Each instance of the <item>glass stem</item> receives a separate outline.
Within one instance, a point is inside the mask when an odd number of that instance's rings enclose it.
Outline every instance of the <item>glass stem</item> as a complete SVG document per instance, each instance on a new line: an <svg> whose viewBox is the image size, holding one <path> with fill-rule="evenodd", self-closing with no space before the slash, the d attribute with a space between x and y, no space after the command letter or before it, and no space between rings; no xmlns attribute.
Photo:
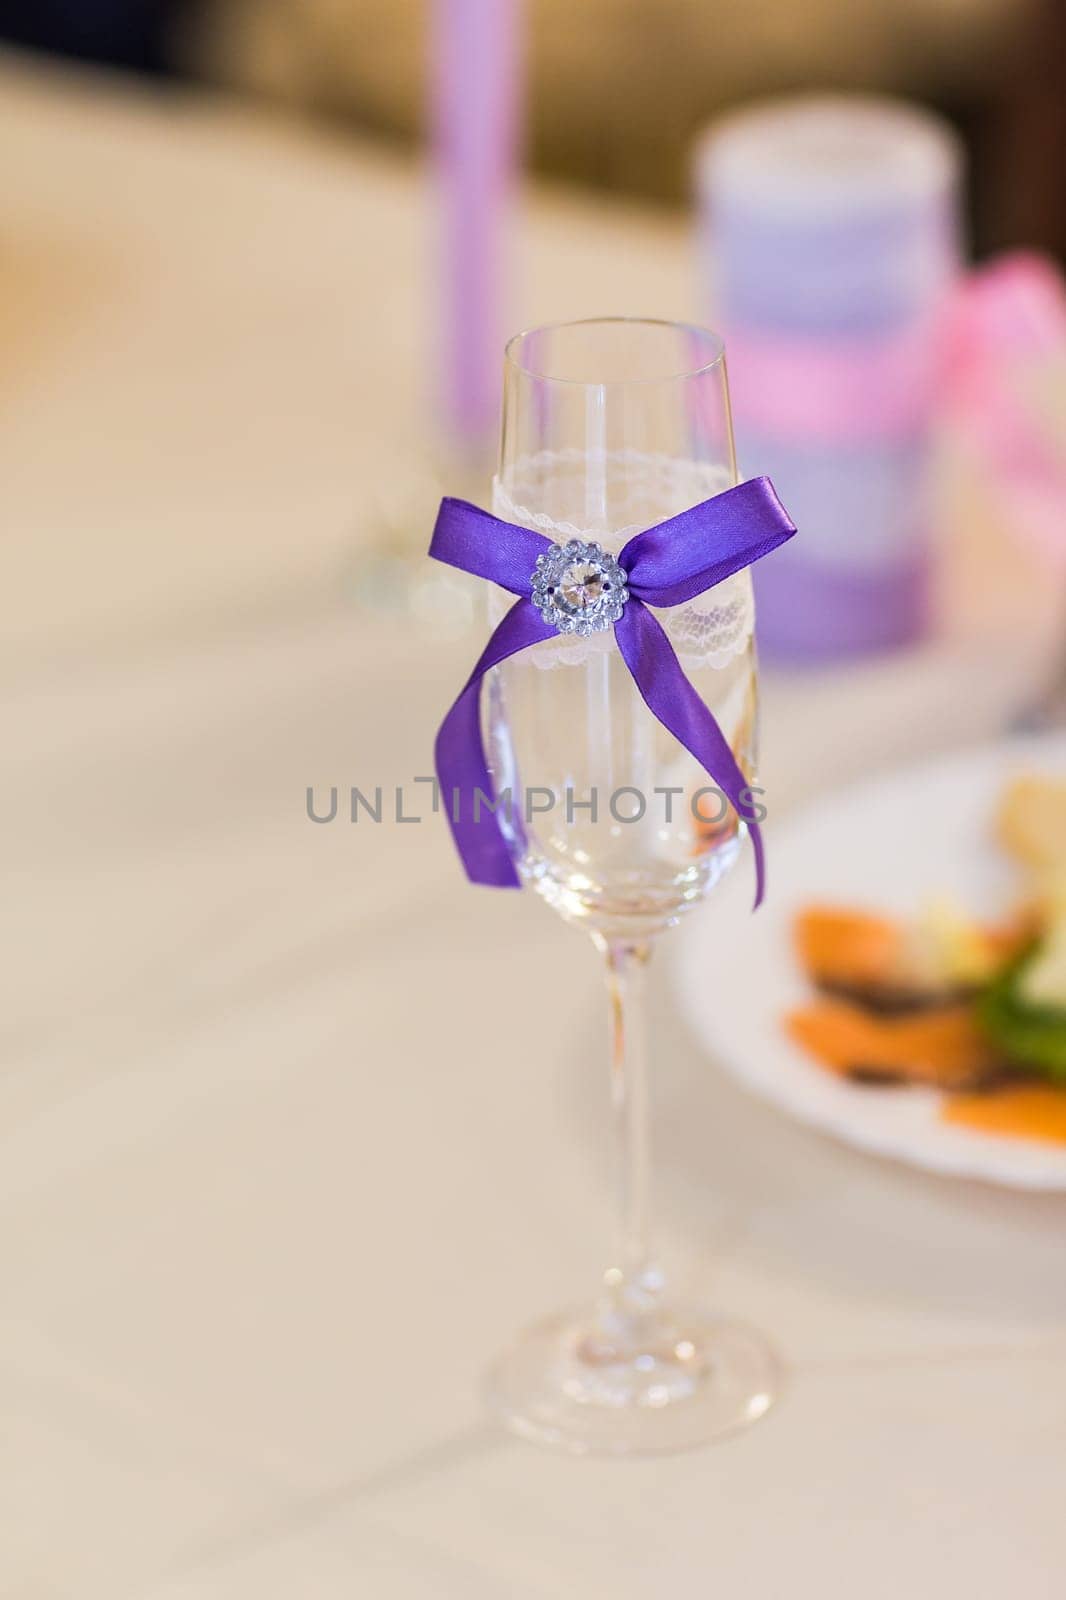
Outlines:
<svg viewBox="0 0 1066 1600"><path fill-rule="evenodd" d="M637 1337L648 1316L654 1309L660 1279L652 1259L650 1240L650 1129L646 1041L645 990L651 945L596 936L595 941L605 956L610 1015L610 1079L613 1169L617 1230L613 1263L607 1274L604 1321L615 1344Z"/></svg>

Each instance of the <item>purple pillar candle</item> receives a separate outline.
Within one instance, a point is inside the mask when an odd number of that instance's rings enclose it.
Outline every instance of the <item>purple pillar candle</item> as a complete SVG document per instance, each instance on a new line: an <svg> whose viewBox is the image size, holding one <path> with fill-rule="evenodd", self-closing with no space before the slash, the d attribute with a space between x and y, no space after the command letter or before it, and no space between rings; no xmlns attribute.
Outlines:
<svg viewBox="0 0 1066 1600"><path fill-rule="evenodd" d="M521 0L432 0L432 129L441 218L439 260L439 398L448 435L458 448L475 453L491 441L498 422L501 352L506 335L507 225L517 164L520 120L521 40Z"/></svg>
<svg viewBox="0 0 1066 1600"><path fill-rule="evenodd" d="M898 102L853 96L776 101L723 119L701 146L699 168L706 286L715 324L726 338L741 474L770 473L801 533L790 548L765 564L756 577L760 640L769 655L794 660L846 657L910 642L927 626L928 510L925 485L929 438L937 400L941 314L958 269L960 153L953 135L939 119Z"/></svg>

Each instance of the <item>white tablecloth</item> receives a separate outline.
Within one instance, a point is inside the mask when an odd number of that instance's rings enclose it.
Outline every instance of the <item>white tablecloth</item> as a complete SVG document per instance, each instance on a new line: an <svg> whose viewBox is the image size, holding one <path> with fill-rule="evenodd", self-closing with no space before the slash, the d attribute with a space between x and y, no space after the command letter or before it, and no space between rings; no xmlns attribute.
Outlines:
<svg viewBox="0 0 1066 1600"><path fill-rule="evenodd" d="M751 1103L702 1057L673 1015L666 972L659 973L655 1042L658 1202L665 1257L689 1283L774 1335L790 1367L787 1395L768 1421L739 1439L691 1456L622 1465L565 1460L504 1439L484 1419L476 1385L489 1357L523 1322L591 1291L608 1234L599 980L592 951L529 898L465 890L442 827L312 826L303 815L306 785L393 784L425 771L435 722L471 651L353 608L343 579L365 533L358 509L421 449L429 272L421 178L395 158L201 101L51 75L9 59L0 69L0 372L3 557L4 1072L0 1078L0 1400L3 1473L0 1593L15 1600L289 1600L537 1600L684 1596L1048 1596L1061 1594L1066 1331L1062 1201L934 1181L847 1152ZM849 775L992 733L1038 678L1056 620L1047 584L968 507L955 505L939 640L899 661L767 683L765 783L778 813ZM536 193L527 208L518 321L607 310L690 313L696 300L680 224L588 198ZM553 997L539 1028L528 1026L531 993Z"/></svg>

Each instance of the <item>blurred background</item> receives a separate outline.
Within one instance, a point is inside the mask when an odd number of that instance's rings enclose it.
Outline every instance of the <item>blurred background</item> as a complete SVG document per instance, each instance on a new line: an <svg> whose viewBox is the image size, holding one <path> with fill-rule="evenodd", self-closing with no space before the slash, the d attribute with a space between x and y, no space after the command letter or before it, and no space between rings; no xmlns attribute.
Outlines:
<svg viewBox="0 0 1066 1600"><path fill-rule="evenodd" d="M1065 427L1055 395L1066 359L1066 304L1057 274L1066 248L1066 113L1060 87L1066 52L1066 14L1053 0L719 0L587 0L574 8L546 0L490 6L459 0L2 0L18 185L37 192L21 225L9 218L0 282L13 343L8 375L44 351L37 334L73 313L72 298L104 294L135 261L135 234L154 216L194 256L206 306L195 310L196 283L149 274L163 309L196 328L219 319L217 354L243 407L257 315L294 351L276 382L316 388L303 490L328 500L305 533L319 565L341 582L356 537L375 551L370 596L409 609L424 520L443 479L475 497L488 493L503 339L518 327L550 318L651 311L715 322L730 343L742 472L769 471L812 536L805 555L782 557L776 570L786 590L815 562L823 612L852 608L856 594L821 584L826 572L863 586L857 609L880 615L824 654L860 654L922 638L952 599L927 558L931 523L950 542L957 477L928 474L934 443L981 458L969 487L1046 542L1062 507ZM780 132L752 158L766 181L753 184L741 146L707 147L736 114L826 93L852 96L860 120ZM92 183L103 186L99 250L31 222L33 213L91 204ZM133 479L150 419L173 427L174 371L139 414L116 471ZM819 652L796 636L764 577L764 648L791 660ZM825 391L828 408L817 438L755 393ZM282 519L295 511L282 494L260 534L291 578L310 572ZM268 383L262 411L241 425L282 472L274 444L287 436L295 478L301 444L267 416L281 394ZM964 305L967 261L1007 260L1008 278ZM347 437L353 476L368 466L370 481L347 509L329 434ZM841 158L858 148L863 105L888 111L849 180ZM96 158L121 129L106 111L125 106L133 145L113 169ZM874 393L861 440L848 419L854 382ZM402 490L394 466L419 432L419 470ZM83 622L101 596L75 581L69 604ZM104 376L87 371L71 414L80 418ZM853 527L874 506L863 571ZM226 558L201 538L191 560L217 568ZM235 307L227 273L249 275L247 304ZM879 227L880 283L862 257ZM181 409L185 449L206 418ZM124 327L131 361L143 341L134 316ZM902 416L891 386L923 396ZM309 351L328 336L333 358L321 369ZM11 439L16 483L26 472L26 449ZM16 112L17 89L34 82L40 93ZM117 422L130 386L111 383ZM210 475L220 470L213 445L199 460ZM338 250L328 291L322 250ZM561 255L545 242L555 227L566 237ZM239 487L211 488L212 510ZM67 276L73 249L81 263L77 289ZM980 321L981 373L969 356ZM315 177L300 186L295 151ZM213 251L228 268L207 282ZM187 364L196 348L173 329ZM69 488L81 474L72 440ZM151 546L166 570L167 540ZM199 507L194 478L180 489ZM95 503L96 479L78 486Z"/></svg>
<svg viewBox="0 0 1066 1600"><path fill-rule="evenodd" d="M944 114L962 134L968 154L974 243L978 252L1020 244L1066 252L1066 183L1054 158L1066 141L1061 75L1066 57L1066 16L1055 0L727 0L711 5L704 0L587 0L528 0L528 157L533 171L676 205L687 197L691 141L713 115L752 98L813 88L873 91L910 97ZM427 0L6 0L0 7L0 36L27 46L148 74L218 85L321 122L410 147L425 136Z"/></svg>

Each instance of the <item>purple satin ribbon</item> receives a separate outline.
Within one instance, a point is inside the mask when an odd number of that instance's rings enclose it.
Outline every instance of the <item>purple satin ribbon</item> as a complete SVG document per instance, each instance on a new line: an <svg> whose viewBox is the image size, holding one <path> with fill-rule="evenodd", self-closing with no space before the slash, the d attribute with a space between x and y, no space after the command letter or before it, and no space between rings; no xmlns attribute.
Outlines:
<svg viewBox="0 0 1066 1600"><path fill-rule="evenodd" d="M617 559L627 575L629 598L614 631L623 658L651 712L701 764L748 826L755 854L758 906L764 896L764 851L747 780L715 718L686 677L663 628L647 608L680 606L756 561L792 537L796 530L767 478L756 477L629 539ZM496 887L522 887L498 815L485 804L493 792L481 731L480 694L482 679L495 666L525 648L558 636L554 625L544 621L530 598L535 560L553 545L543 534L499 519L467 502L446 497L441 504L429 551L432 558L496 583L519 597L498 625L438 732L435 749L437 776L458 852L470 881Z"/></svg>

